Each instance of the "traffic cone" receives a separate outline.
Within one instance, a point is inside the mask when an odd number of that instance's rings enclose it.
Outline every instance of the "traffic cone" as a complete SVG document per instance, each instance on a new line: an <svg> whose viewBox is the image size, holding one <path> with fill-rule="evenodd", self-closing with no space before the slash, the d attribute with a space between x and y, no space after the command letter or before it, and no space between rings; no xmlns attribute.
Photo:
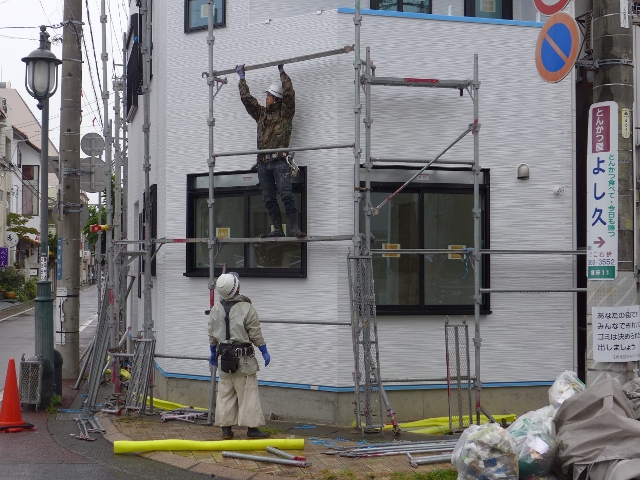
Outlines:
<svg viewBox="0 0 640 480"><path fill-rule="evenodd" d="M17 379L16 374L15 362L12 357L9 361L6 377L4 394L0 411L0 432L14 432L33 429L34 425L28 423L23 421L21 414Z"/></svg>

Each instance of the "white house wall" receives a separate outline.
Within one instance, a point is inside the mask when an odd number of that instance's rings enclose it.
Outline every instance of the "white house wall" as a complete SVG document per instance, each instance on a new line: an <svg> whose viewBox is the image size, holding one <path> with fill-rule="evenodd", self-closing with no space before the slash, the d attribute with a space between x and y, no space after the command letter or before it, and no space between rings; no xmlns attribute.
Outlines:
<svg viewBox="0 0 640 480"><path fill-rule="evenodd" d="M378 76L405 76L450 79L473 78L473 53L480 55L480 161L491 174L491 249L572 249L572 181L571 80L552 85L540 81L535 69L534 48L540 26L506 25L365 15L362 24L362 46L370 45ZM152 120L151 184L158 183L158 237L184 238L186 230L186 174L207 172L208 140L208 88L201 74L208 69L206 31L184 34L183 3L172 1L163 12L155 3ZM573 299L571 294L492 294L492 315L482 316L482 381L499 383L549 381L573 364ZM255 0L227 2L227 27L215 30L214 70L228 69L239 63L255 64L337 48L354 43L353 15L334 10L316 15L317 2L307 11L282 0L261 5L270 12L286 12L292 16L260 24ZM386 155L431 157L455 139L473 120L472 101L456 91L373 87L373 155ZM307 279L243 279L242 292L250 296L262 320L293 322L350 322L350 311L346 259L349 243L309 243ZM353 53L287 65L297 96L292 146L353 142ZM274 361L258 375L262 381L316 386L345 387L352 385L353 358L350 328L336 326L263 324L263 331ZM153 314L158 340L157 352L208 356L206 310L209 296L206 278L185 278L185 246L168 244L159 251L153 294ZM444 316L396 316L379 318L380 352L383 378L431 378L444 376ZM299 153L295 162L308 168L308 232L317 235L353 234L353 155L350 150ZM491 287L573 287L573 258L556 256L495 256L491 260ZM240 102L235 73L215 98L215 150L220 152L255 148L256 126ZM142 209L142 96L139 109L130 129L130 212L137 200ZM163 359L157 362L165 373L206 378L209 374L206 363ZM263 103L265 87L279 77L275 68L246 72L252 93ZM248 169L256 160L252 157L218 158L216 171ZM446 158L472 160L471 134L448 153ZM524 161L531 167L531 180L516 180L516 166ZM133 302L142 323L142 301L133 293ZM137 217L130 217L130 232L136 231ZM552 191L557 185L565 188L560 196Z"/></svg>

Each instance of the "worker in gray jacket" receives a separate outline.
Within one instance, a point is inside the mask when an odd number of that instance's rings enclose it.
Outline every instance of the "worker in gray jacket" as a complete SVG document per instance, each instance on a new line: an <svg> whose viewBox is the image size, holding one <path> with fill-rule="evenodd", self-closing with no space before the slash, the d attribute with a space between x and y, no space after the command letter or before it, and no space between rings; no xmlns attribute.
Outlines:
<svg viewBox="0 0 640 480"><path fill-rule="evenodd" d="M222 437L226 440L233 438L232 426L236 425L248 428L247 438L265 438L269 435L257 428L266 425L260 404L257 379L258 363L255 357L253 345L257 346L262 354L266 367L271 360L262 334L258 315L249 298L240 294L240 283L238 273L221 274L216 281L216 287L222 300L211 309L209 322L210 364L220 367L215 414L215 425L222 427Z"/></svg>

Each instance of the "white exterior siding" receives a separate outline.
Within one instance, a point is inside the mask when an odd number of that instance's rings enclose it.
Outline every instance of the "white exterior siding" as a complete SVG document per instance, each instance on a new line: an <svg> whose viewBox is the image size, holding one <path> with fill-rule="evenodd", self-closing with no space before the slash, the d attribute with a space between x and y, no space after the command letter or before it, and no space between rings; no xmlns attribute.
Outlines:
<svg viewBox="0 0 640 480"><path fill-rule="evenodd" d="M491 248L573 249L571 80L552 85L543 82L535 71L534 50L539 27L365 15L362 24L362 47L370 45L377 75L469 80L473 75L473 54L478 52L480 69L480 163L491 171ZM186 228L186 174L207 172L208 138L208 88L200 73L208 69L206 32L183 33L183 2L169 2L164 12L155 4L151 128L151 183L158 183L158 237L185 237ZM482 381L492 383L551 381L562 370L573 368L573 294L493 294L491 299L492 315L482 316ZM243 1L228 2L227 27L215 30L214 69L228 69L239 63L254 64L337 48L354 43L353 15L336 12L337 2L276 2ZM457 91L374 86L372 155L433 157L473 123L473 104L466 93L461 99ZM262 320L350 322L350 310L346 258L350 242L308 244L308 279L243 278L242 291L252 299ZM300 146L352 142L354 126L353 102L354 84L353 53L286 66L298 98L291 145ZM260 381L334 387L352 387L353 356L350 327L263 324L263 332L274 361L259 373ZM207 332L208 280L185 277L185 246L167 245L159 251L153 293L153 316L158 338L157 351L169 354L208 355ZM445 376L443 316L396 316L378 318L382 378L428 378ZM353 234L353 155L350 149L299 153L295 162L308 167L308 233L315 235ZM491 260L491 287L573 287L573 257L495 256ZM215 151L254 149L257 128L240 102L235 73L215 99ZM142 138L143 97L130 130L130 212L137 200L143 207ZM160 359L156 360L165 373L207 377L209 373L205 363ZM263 103L265 87L278 77L276 68L246 72L251 92ZM216 171L249 169L255 157L218 158ZM449 159L473 159L471 134L446 154ZM523 162L531 166L531 180L516 180L516 166ZM133 297L141 329L143 302ZM130 218L129 231L134 232L138 221L135 215ZM564 194L554 195L553 187L564 186ZM335 10L315 14L326 7Z"/></svg>

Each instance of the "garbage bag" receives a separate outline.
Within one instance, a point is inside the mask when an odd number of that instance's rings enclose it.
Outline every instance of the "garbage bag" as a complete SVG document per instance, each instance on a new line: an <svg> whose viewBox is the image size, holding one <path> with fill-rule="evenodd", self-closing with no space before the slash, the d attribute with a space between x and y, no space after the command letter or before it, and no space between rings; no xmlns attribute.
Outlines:
<svg viewBox="0 0 640 480"><path fill-rule="evenodd" d="M472 425L464 431L457 443L452 454L452 462L458 473L458 480L476 480L480 478L488 480L518 480L518 459L513 438L509 433L498 424L494 423L479 425Z"/></svg>
<svg viewBox="0 0 640 480"><path fill-rule="evenodd" d="M583 382L578 378L576 373L572 371L565 371L558 376L549 390L549 404L557 409L565 400L582 391L586 388Z"/></svg>
<svg viewBox="0 0 640 480"><path fill-rule="evenodd" d="M528 412L517 419L507 430L513 437L518 460L520 480L532 479L549 474L554 465L557 449L556 443L554 439L554 432L553 419L556 409L551 406L547 406L535 411Z"/></svg>

